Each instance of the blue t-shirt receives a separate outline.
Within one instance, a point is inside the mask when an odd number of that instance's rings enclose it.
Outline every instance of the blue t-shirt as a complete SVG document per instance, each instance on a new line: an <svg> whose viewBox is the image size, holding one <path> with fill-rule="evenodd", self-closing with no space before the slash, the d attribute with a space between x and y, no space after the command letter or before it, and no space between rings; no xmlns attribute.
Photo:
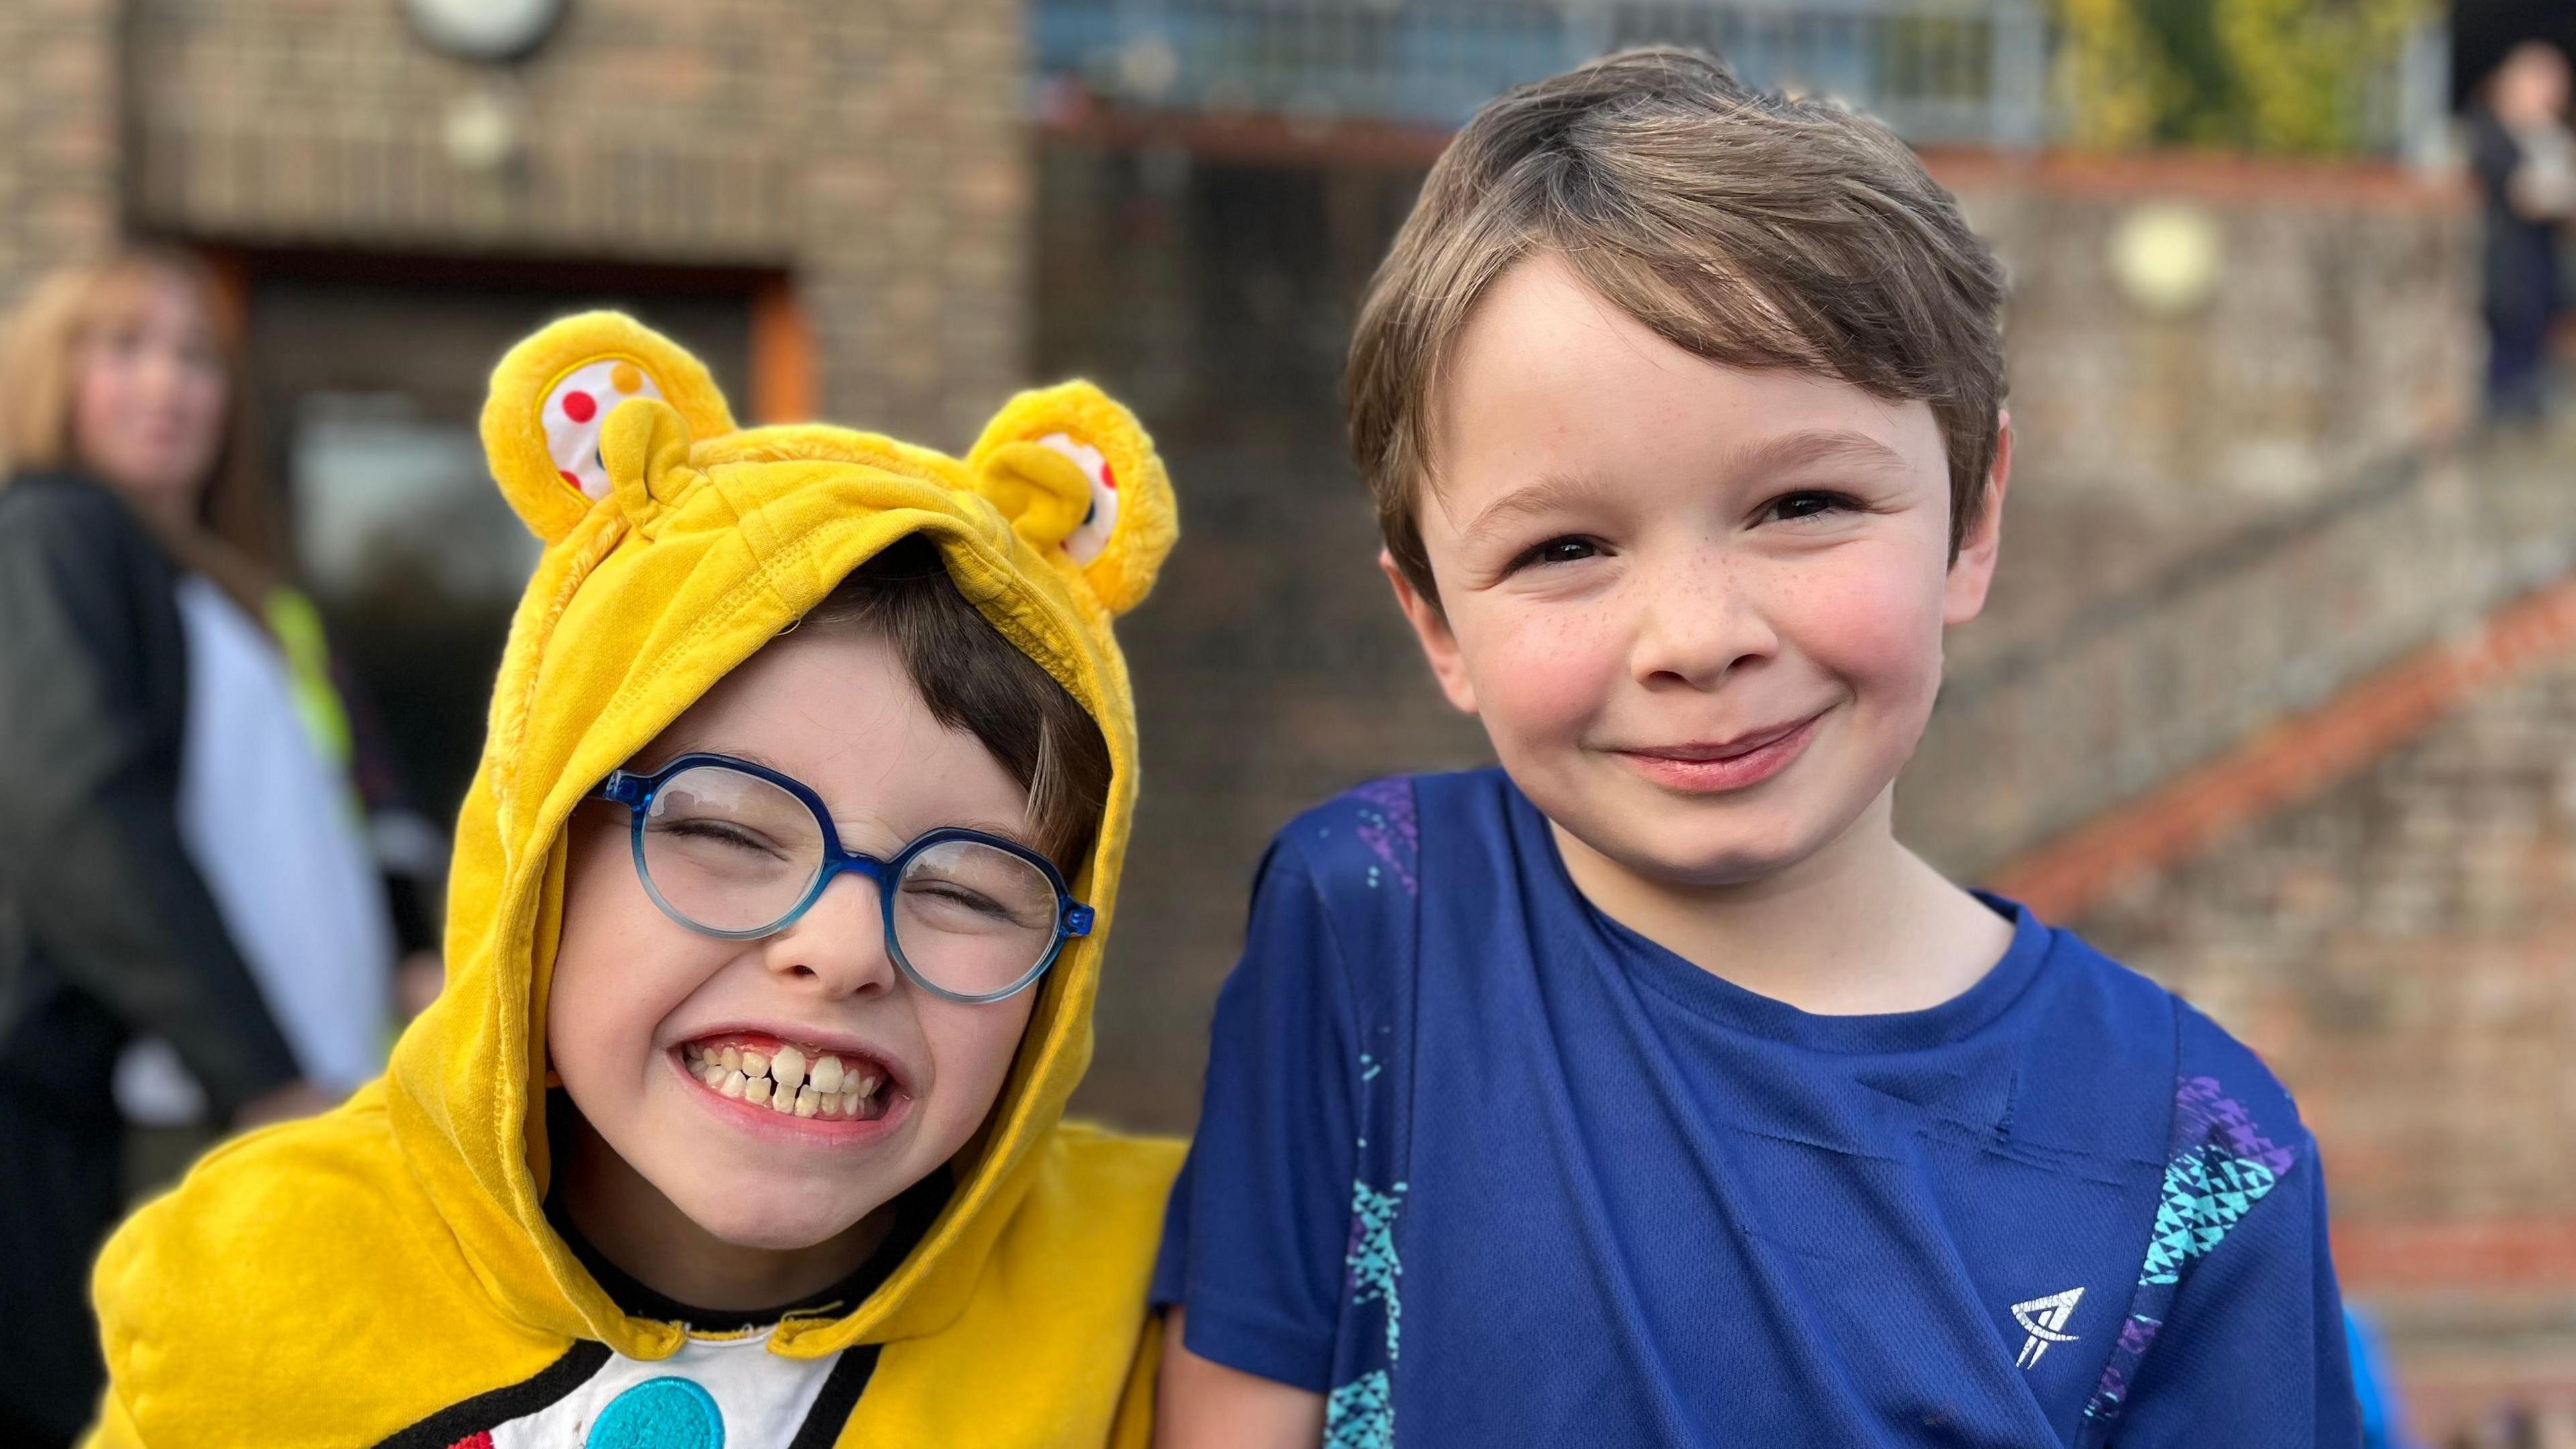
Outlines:
<svg viewBox="0 0 2576 1449"><path fill-rule="evenodd" d="M2314 1147L2285 1092L2251 1053L2164 990L2005 902L2014 943L1977 986L1929 1011L1862 1017L1814 1016L1728 984L1602 915L1571 884L1543 816L1498 771L1378 781L1303 816L1278 837L1256 884L1247 951L1218 1001L1200 1133L1171 1203L1155 1296L1187 1307L1187 1345L1210 1360L1327 1395L1328 1447L1539 1444L2349 1446L2359 1436Z"/></svg>

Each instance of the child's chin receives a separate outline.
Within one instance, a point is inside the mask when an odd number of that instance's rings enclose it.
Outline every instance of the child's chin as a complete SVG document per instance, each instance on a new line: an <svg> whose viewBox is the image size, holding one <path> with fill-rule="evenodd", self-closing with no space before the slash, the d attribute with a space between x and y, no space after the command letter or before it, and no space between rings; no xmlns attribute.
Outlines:
<svg viewBox="0 0 2576 1449"><path fill-rule="evenodd" d="M1766 850L1721 846L1702 851L1658 851L1644 858L1623 862L1636 874L1671 887L1706 890L1745 886L1776 877L1804 857L1798 852Z"/></svg>
<svg viewBox="0 0 2576 1449"><path fill-rule="evenodd" d="M1798 829L1801 821L1717 822L1693 818L1688 811L1675 811L1670 819L1623 820L1613 825L1606 840L1586 839L1585 843L1636 877L1668 886L1699 889L1739 886L1771 878L1815 852L1819 831Z"/></svg>
<svg viewBox="0 0 2576 1449"><path fill-rule="evenodd" d="M749 1204L722 1198L716 1201L689 1205L688 1215L703 1231L732 1246L773 1251L795 1251L813 1247L846 1232L880 1204L864 1199L819 1203L778 1202Z"/></svg>

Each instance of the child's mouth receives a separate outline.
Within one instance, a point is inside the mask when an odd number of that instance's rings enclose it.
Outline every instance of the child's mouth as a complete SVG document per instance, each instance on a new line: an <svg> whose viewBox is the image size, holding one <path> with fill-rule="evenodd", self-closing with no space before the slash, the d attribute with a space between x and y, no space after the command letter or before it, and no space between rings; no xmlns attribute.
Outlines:
<svg viewBox="0 0 2576 1449"><path fill-rule="evenodd" d="M716 1094L791 1117L832 1121L871 1121L884 1117L897 1090L887 1066L849 1052L836 1053L756 1034L727 1033L685 1043L681 1049L683 1066Z"/></svg>
<svg viewBox="0 0 2576 1449"><path fill-rule="evenodd" d="M1695 794L1715 794L1744 789L1774 777L1796 760L1813 737L1821 713L1795 723L1758 732L1729 741L1619 750L1618 755L1643 776L1668 788Z"/></svg>

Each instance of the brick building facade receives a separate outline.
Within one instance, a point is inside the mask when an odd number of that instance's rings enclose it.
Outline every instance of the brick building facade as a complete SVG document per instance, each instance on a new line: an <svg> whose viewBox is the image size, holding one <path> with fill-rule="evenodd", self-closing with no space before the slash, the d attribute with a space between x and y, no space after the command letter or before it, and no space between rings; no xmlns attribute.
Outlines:
<svg viewBox="0 0 2576 1449"><path fill-rule="evenodd" d="M627 306L701 352L746 418L838 417L958 448L1026 372L1032 177L1023 110L1023 12L1019 0L870 0L820 6L769 0L706 7L679 0L568 0L553 31L521 58L488 63L441 52L388 0L22 0L0 7L0 104L12 142L0 155L0 300L50 266L93 253L119 235L153 236L204 251L229 282L249 327L258 425L294 530L294 562L319 592L425 803L442 812L459 793L479 746L482 698L526 547L484 480L473 432L485 372L503 347L550 316L586 304Z"/></svg>
<svg viewBox="0 0 2576 1449"><path fill-rule="evenodd" d="M558 29L524 60L489 65L439 54L409 28L398 4L334 0L30 0L0 9L0 46L13 144L0 168L0 292L12 293L34 271L129 229L203 244L357 252L396 260L427 257L724 268L779 275L791 284L796 313L781 316L763 386L777 412L824 411L953 441L1022 373L1029 180L1020 103L1022 12L1017 0L881 0L817 7L772 0L712 7L662 0L571 0Z"/></svg>
<svg viewBox="0 0 2576 1449"><path fill-rule="evenodd" d="M13 142L0 157L0 295L13 296L41 268L90 252L114 238L120 229L120 51L117 41L118 6L109 0L52 0L0 7L0 122Z"/></svg>

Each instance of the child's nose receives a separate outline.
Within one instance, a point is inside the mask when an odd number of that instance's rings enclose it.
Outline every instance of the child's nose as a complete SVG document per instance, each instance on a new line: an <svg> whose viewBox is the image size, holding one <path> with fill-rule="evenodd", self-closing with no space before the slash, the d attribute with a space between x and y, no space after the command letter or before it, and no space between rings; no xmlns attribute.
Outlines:
<svg viewBox="0 0 2576 1449"><path fill-rule="evenodd" d="M1777 633L1728 562L1694 558L1649 574L1640 581L1644 595L1632 655L1632 671L1642 684L1677 681L1701 689L1716 687L1733 669L1776 653L1781 644Z"/></svg>
<svg viewBox="0 0 2576 1449"><path fill-rule="evenodd" d="M891 989L899 972L889 954L877 884L853 872L845 872L829 883L815 903L793 924L770 939L766 953L770 969L835 997Z"/></svg>

